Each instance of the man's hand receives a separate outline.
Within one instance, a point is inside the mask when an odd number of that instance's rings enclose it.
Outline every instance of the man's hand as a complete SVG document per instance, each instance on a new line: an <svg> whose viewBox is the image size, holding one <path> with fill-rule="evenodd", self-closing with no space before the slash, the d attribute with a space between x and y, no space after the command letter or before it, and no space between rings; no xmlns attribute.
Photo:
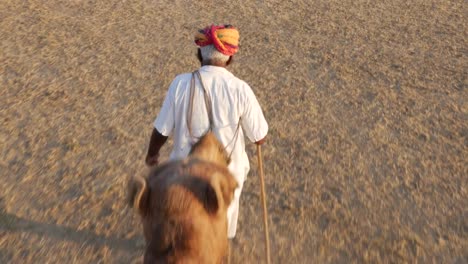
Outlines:
<svg viewBox="0 0 468 264"><path fill-rule="evenodd" d="M260 145L264 144L266 141L266 137L256 142L255 143L255 144Z"/></svg>
<svg viewBox="0 0 468 264"><path fill-rule="evenodd" d="M152 133L148 150L145 161L146 165L151 167L159 164L159 152L161 148L164 144L166 142L167 138L161 134L154 128Z"/></svg>
<svg viewBox="0 0 468 264"><path fill-rule="evenodd" d="M153 156L147 156L145 160L146 165L150 167L158 165L159 161L159 154L157 154Z"/></svg>

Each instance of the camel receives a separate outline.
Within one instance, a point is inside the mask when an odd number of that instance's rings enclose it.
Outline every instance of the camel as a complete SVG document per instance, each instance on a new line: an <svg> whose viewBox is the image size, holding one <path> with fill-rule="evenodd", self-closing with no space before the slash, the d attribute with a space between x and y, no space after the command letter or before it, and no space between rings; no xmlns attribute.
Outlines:
<svg viewBox="0 0 468 264"><path fill-rule="evenodd" d="M198 141L192 148L188 157L182 160L170 161L158 166L150 172L147 178L139 176L133 177L130 181L128 187L129 192L128 201L141 217L146 245L146 250L144 256L144 263L196 263L217 264L222 262L228 251L227 224L227 209L233 198L234 191L237 187L237 182L228 170L229 158L221 143L217 140L213 133L209 132Z"/></svg>

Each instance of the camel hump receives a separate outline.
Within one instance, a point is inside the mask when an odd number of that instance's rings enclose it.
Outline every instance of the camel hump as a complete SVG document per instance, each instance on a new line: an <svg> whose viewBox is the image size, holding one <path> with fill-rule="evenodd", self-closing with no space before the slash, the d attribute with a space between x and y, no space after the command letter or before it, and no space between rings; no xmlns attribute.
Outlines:
<svg viewBox="0 0 468 264"><path fill-rule="evenodd" d="M228 166L230 159L224 147L220 141L216 137L213 132L209 131L206 135L202 136L198 142L194 144L190 152L189 157L194 157L206 161L212 162L224 166Z"/></svg>

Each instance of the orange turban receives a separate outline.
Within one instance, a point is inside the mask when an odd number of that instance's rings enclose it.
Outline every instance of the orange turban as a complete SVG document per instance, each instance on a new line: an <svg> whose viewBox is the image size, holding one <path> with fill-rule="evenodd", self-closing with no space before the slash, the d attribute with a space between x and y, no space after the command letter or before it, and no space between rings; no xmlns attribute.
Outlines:
<svg viewBox="0 0 468 264"><path fill-rule="evenodd" d="M237 29L230 25L218 26L213 25L198 31L195 35L195 43L201 47L213 44L217 50L222 53L229 56L233 55L238 51L239 47L239 33Z"/></svg>

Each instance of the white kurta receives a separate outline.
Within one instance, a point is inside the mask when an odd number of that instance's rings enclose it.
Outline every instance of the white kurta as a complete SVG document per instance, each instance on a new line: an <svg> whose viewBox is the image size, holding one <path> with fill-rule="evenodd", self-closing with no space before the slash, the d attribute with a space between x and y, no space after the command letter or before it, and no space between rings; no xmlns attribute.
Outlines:
<svg viewBox="0 0 468 264"><path fill-rule="evenodd" d="M206 88L211 99L213 116L213 132L226 148L228 154L232 153L229 169L236 179L239 185L234 194L234 199L228 209L228 237L233 238L236 234L239 205L239 200L244 181L250 168L247 154L245 150L244 133L251 142L256 142L264 138L268 131L268 126L260 106L252 90L247 83L239 79L223 67L209 66L203 66L199 70ZM196 142L197 138L190 137L187 125L187 116L190 98L191 73L186 73L177 76L171 84L159 114L154 122L154 126L163 136L174 135L174 145L170 156L170 160L186 158L192 145ZM209 121L203 94L203 90L197 77L191 126L193 137L200 137L209 129ZM235 135L239 120L241 125L237 138Z"/></svg>

